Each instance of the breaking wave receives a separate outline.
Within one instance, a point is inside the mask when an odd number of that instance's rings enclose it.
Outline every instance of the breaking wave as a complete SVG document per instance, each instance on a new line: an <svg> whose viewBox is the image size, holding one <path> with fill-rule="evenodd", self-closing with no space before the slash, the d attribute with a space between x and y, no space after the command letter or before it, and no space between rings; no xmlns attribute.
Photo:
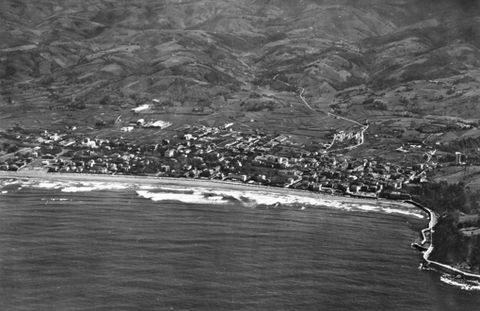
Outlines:
<svg viewBox="0 0 480 311"><path fill-rule="evenodd" d="M202 193L196 191L190 194L179 193L169 192L152 192L145 190L137 190L137 194L142 197L156 201L174 201L192 204L227 204L231 201L226 200L223 196L206 196Z"/></svg>
<svg viewBox="0 0 480 311"><path fill-rule="evenodd" d="M93 191L114 190L124 190L129 188L129 186L124 184L116 183L87 183L79 186L73 186L65 187L60 190L63 192L86 192Z"/></svg>
<svg viewBox="0 0 480 311"><path fill-rule="evenodd" d="M55 190L59 190L63 192L87 192L94 191L117 190L125 190L133 187L133 185L123 183L99 182L74 182L52 181L35 181L30 180L26 181L19 181L5 182L1 184L2 188L8 186L15 185L19 187L18 190L22 187L27 187L39 189Z"/></svg>
<svg viewBox="0 0 480 311"><path fill-rule="evenodd" d="M293 193L269 191L260 187L256 189L248 190L222 189L216 189L201 187L195 187L187 188L173 185L163 186L151 184L140 184L120 182L74 181L22 180L1 180L0 185L0 191L18 190L24 187L57 190L66 193L101 191L135 190L139 196L154 201L173 201L191 204L230 204L239 203L245 206L252 207L262 206L271 207L285 206L298 207L303 210L307 207L316 207L320 206L350 211L369 212L376 212L421 218L425 218L424 214L415 207L403 206L386 202L364 203L360 201L344 201L340 198L331 199L322 195L314 196L310 194L304 195Z"/></svg>
<svg viewBox="0 0 480 311"><path fill-rule="evenodd" d="M179 193L180 188L174 192L170 192L171 188L170 189L159 187L155 191L137 190L137 194L141 197L155 201L175 201L192 204L219 204L240 203L246 206L252 207L259 206L275 207L282 206L297 206L304 210L306 206L310 207L321 206L350 211L373 212L411 216L423 219L425 215L414 207L400 206L393 204L361 204L350 202L342 202L341 199L328 199L305 196L293 194L268 192L260 190L247 191L231 190L219 190L202 188L198 188L187 190L183 189L184 193Z"/></svg>

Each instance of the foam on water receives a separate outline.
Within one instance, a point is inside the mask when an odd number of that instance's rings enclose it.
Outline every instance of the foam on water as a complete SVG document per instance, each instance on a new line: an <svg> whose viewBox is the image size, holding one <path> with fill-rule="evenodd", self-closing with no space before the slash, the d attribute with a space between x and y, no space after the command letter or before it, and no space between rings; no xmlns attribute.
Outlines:
<svg viewBox="0 0 480 311"><path fill-rule="evenodd" d="M424 217L426 216L422 214L415 210L406 210L396 208L386 207L381 209L383 210L382 211L389 214L402 214L408 216L412 216L422 219L426 218Z"/></svg>
<svg viewBox="0 0 480 311"><path fill-rule="evenodd" d="M226 204L230 201L225 200L223 196L206 196L199 192L195 192L191 194L176 193L170 192L152 192L145 190L137 190L137 194L142 197L156 201L174 201L192 204Z"/></svg>
<svg viewBox="0 0 480 311"><path fill-rule="evenodd" d="M227 190L220 190L203 188L187 189L181 189L185 191L191 191L191 193L178 193L179 188L174 192L164 192L173 188L158 187L157 190L163 192L155 192L144 190L138 190L137 194L142 197L156 201L177 201L185 203L198 204L209 204L213 203L220 204L226 204L232 201L239 202L246 206L302 206L301 210L305 210L305 206L321 206L350 211L373 212L411 216L423 219L425 216L415 208L399 207L392 205L385 206L374 204L361 204L345 202L341 202L341 200L333 200L283 193L275 193L257 190L251 191Z"/></svg>
<svg viewBox="0 0 480 311"><path fill-rule="evenodd" d="M413 207L412 208L404 207L400 208L396 206L391 205L393 206L370 205L350 203L350 204L354 210L364 211L369 212L379 212L389 214L397 214L409 216L413 216L422 219L426 216Z"/></svg>
<svg viewBox="0 0 480 311"><path fill-rule="evenodd" d="M62 187L63 186L59 183L47 181L43 181L34 186L38 188L53 189L58 189Z"/></svg>
<svg viewBox="0 0 480 311"><path fill-rule="evenodd" d="M51 181L29 181L23 183L24 186L33 187L31 188L48 189L60 190L63 192L89 192L94 191L117 190L125 190L130 188L133 186L125 183L121 183L93 182L73 182Z"/></svg>
<svg viewBox="0 0 480 311"><path fill-rule="evenodd" d="M283 206L298 206L302 208L320 206L350 211L369 212L375 212L425 218L424 214L414 207L400 206L392 204L344 202L319 196L315 197L293 193L280 193L260 188L252 190L220 189L201 187L193 187L187 188L180 186L161 186L150 184L141 184L118 182L63 181L31 180L4 180L0 185L0 189L6 186L14 184L18 185L20 190L22 186L34 188L58 190L67 193L102 191L136 190L137 194L141 197L155 201L175 201L190 204L226 204L237 202L249 207L264 206L272 207Z"/></svg>
<svg viewBox="0 0 480 311"><path fill-rule="evenodd" d="M115 190L125 190L131 188L131 185L119 183L83 183L83 184L72 186L63 187L61 190L63 192L87 192L94 191Z"/></svg>
<svg viewBox="0 0 480 311"><path fill-rule="evenodd" d="M23 183L22 181L15 179L0 179L0 188L2 188L13 185L19 185Z"/></svg>
<svg viewBox="0 0 480 311"><path fill-rule="evenodd" d="M480 291L480 282L476 281L471 281L460 279L458 279L450 275L446 274L445 274L440 277L441 281L446 284L457 287L463 290L470 291Z"/></svg>

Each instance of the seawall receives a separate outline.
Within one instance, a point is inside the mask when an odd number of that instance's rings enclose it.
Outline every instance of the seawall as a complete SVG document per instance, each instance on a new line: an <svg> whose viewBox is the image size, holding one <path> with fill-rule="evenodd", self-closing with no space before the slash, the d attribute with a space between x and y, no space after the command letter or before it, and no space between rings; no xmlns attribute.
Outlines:
<svg viewBox="0 0 480 311"><path fill-rule="evenodd" d="M452 266L435 261L429 259L430 256L434 248L433 238L434 228L438 221L438 217L436 213L432 210L426 207L419 203L412 200L407 200L403 202L413 205L421 209L426 212L429 216L429 226L421 231L423 241L422 239L421 245L415 244L417 245L412 244L413 247L422 251L424 264L426 266L445 273L456 276L460 276L467 280L471 280L480 281L480 275L463 271ZM429 247L427 248L423 247L422 245L429 242Z"/></svg>

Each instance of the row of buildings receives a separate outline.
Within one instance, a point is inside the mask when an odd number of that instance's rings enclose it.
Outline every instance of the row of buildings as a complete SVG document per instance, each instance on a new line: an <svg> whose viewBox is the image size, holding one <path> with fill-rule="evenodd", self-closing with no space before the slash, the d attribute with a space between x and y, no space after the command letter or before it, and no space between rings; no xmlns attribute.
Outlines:
<svg viewBox="0 0 480 311"><path fill-rule="evenodd" d="M186 127L170 137L153 144L140 144L120 138L110 139L102 139L50 132L44 132L37 136L22 137L26 146L0 164L0 170L17 170L32 167L42 167L52 172L146 175L231 180L266 185L353 195L369 197L406 197L405 186L419 184L427 181L428 164L418 164L407 168L397 164L380 162L374 159L357 159L309 150L293 142L286 135L270 135L257 131L246 133L233 130L232 123L219 127L208 127L202 126Z"/></svg>

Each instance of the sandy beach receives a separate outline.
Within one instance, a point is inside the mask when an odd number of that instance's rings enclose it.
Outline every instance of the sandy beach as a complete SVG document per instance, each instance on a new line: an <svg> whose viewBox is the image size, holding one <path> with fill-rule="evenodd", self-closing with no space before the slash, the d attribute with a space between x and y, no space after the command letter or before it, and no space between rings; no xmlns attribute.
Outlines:
<svg viewBox="0 0 480 311"><path fill-rule="evenodd" d="M112 183L122 183L136 185L170 186L188 189L203 188L218 190L227 190L246 191L250 192L255 191L272 194L312 198L321 201L333 201L337 202L367 205L394 206L412 208L411 204L401 201L396 201L384 199L376 199L362 198L338 195L332 195L324 193L303 190L248 184L226 181L213 180L163 177L127 175L111 175L89 174L65 173L50 173L23 171L18 172L0 171L0 178L8 178L17 179L26 178L32 180L36 179L41 180L69 182L89 182Z"/></svg>

